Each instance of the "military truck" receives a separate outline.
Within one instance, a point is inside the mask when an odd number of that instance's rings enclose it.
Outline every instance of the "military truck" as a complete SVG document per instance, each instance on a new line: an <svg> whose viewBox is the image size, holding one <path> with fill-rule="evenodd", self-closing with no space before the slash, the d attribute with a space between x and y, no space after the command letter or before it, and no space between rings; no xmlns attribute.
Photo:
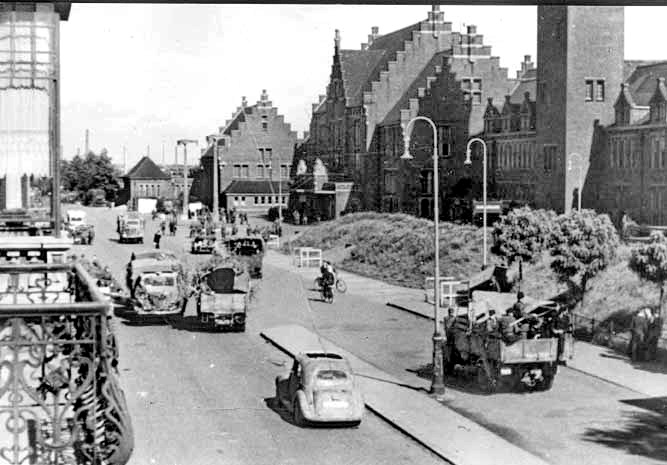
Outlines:
<svg viewBox="0 0 667 465"><path fill-rule="evenodd" d="M197 302L197 317L200 322L211 326L217 329L229 329L240 332L245 331L246 319L250 289L250 277L244 268L235 267L231 262L218 265L202 274L198 278L196 286Z"/></svg>
<svg viewBox="0 0 667 465"><path fill-rule="evenodd" d="M66 212L65 225L65 229L75 244L83 244L92 245L95 235L94 226L87 223L86 220L86 212L81 210L69 210Z"/></svg>
<svg viewBox="0 0 667 465"><path fill-rule="evenodd" d="M119 242L121 243L134 242L143 243L144 239L145 221L142 215L137 212L127 212L126 214L117 216L117 232L119 235Z"/></svg>
<svg viewBox="0 0 667 465"><path fill-rule="evenodd" d="M444 361L445 371L450 374L463 373L475 375L482 388L490 392L502 387L512 390L522 387L532 390L550 390L560 361L572 357L572 337L566 310L554 302L524 297L523 317L505 316L507 311L513 308L517 294L485 291L475 291L467 307L453 306L454 314L445 318L446 343Z"/></svg>
<svg viewBox="0 0 667 465"><path fill-rule="evenodd" d="M260 279L263 275L263 260L265 252L265 244L261 236L235 236L225 241L225 249L227 253L246 264L250 277L254 279Z"/></svg>

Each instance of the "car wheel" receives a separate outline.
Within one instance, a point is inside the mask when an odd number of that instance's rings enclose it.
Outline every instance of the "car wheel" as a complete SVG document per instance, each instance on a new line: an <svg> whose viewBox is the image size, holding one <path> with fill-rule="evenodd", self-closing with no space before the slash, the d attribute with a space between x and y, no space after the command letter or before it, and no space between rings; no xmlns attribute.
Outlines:
<svg viewBox="0 0 667 465"><path fill-rule="evenodd" d="M293 420L295 425L298 426L305 426L305 419L304 419L300 404L297 397L295 397L293 403Z"/></svg>

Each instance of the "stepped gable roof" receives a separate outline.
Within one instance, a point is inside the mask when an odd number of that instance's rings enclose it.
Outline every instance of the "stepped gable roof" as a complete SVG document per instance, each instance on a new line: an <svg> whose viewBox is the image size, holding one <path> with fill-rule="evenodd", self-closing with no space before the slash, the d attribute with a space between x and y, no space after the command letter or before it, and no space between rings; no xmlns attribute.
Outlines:
<svg viewBox="0 0 667 465"><path fill-rule="evenodd" d="M279 181L261 180L233 180L224 191L225 194L279 194L281 187L283 194L287 194L290 190L289 181L282 181L282 187Z"/></svg>
<svg viewBox="0 0 667 465"><path fill-rule="evenodd" d="M422 87L426 88L426 81L428 76L436 76L435 71L435 65L443 65L443 57L447 56L448 52L443 52L436 53L414 81L410 85L406 91L401 97L393 108L389 111L380 125L385 125L398 122L400 124L400 110L409 108L409 102L410 98L418 98L418 88Z"/></svg>
<svg viewBox="0 0 667 465"><path fill-rule="evenodd" d="M343 83L348 106L352 107L361 105L363 101L363 89L367 82L370 75L378 65L386 53L381 50L341 50L340 54L341 70L343 78Z"/></svg>
<svg viewBox="0 0 667 465"><path fill-rule="evenodd" d="M248 106L242 109L242 110L237 112L229 123L223 128L222 134L226 135L231 136L232 131L238 129L240 123L245 122L246 118L246 114L251 114L253 110L257 105Z"/></svg>
<svg viewBox="0 0 667 465"><path fill-rule="evenodd" d="M168 180L172 178L159 168L148 156L144 156L139 161L124 177L131 179L164 179Z"/></svg>
<svg viewBox="0 0 667 465"><path fill-rule="evenodd" d="M638 65L626 81L630 87L630 91L634 99L635 104L642 106L647 106L652 98L656 88L656 79L662 77L667 77L667 60L639 66Z"/></svg>
<svg viewBox="0 0 667 465"><path fill-rule="evenodd" d="M536 95L537 70L534 68L526 71L517 83L511 93L510 102L514 104L522 104L524 100L524 96L526 92L529 92L531 101L535 101Z"/></svg>
<svg viewBox="0 0 667 465"><path fill-rule="evenodd" d="M371 82L379 80L380 72L386 69L388 61L395 60L397 51L404 49L404 41L412 41L412 31L419 31L420 24L419 22L388 34L378 36L368 48L369 51L382 51L383 53L380 59L378 59L376 65L367 78L362 91L371 91Z"/></svg>

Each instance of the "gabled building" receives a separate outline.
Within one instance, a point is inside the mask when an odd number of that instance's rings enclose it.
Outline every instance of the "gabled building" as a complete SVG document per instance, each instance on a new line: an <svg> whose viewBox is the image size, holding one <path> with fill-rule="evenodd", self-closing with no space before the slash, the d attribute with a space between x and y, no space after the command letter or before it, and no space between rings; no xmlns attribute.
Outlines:
<svg viewBox="0 0 667 465"><path fill-rule="evenodd" d="M170 193L170 188L171 176L160 169L148 156L144 156L139 161L132 169L122 177L123 183L123 189L118 193L118 205L126 204L131 208L136 209L138 199L142 198L157 199L161 197L167 197Z"/></svg>
<svg viewBox="0 0 667 465"><path fill-rule="evenodd" d="M453 31L451 23L445 21L443 12L435 5L425 20L382 36L377 27L373 27L366 43L358 50L341 49L339 31L335 32L333 61L327 91L314 106L304 160L307 166L307 176L312 176L315 164L321 162L327 173L327 182L351 184L351 189L342 189L347 200L343 210L367 209L409 212L430 217L433 203L432 180L432 128L418 122L412 133L413 149L416 160L410 163L400 162L400 156L403 152L403 125L411 118L418 115L428 116L436 121L441 155L442 196L455 190L462 184L451 173L456 171L460 177L470 177L470 171L463 167L465 144L470 135L483 131L484 102L490 97L501 98L514 87L516 80L508 77L507 69L499 66L499 57L494 57L475 26L468 26L465 32ZM323 193L301 192L299 210L315 210ZM335 216L340 214L341 199L335 194L330 194L330 203L336 204ZM332 207L324 207L325 213Z"/></svg>
<svg viewBox="0 0 667 465"><path fill-rule="evenodd" d="M596 124L596 143L591 155L591 166L586 188L584 201L602 210L610 212L618 223L625 212L635 221L655 225L667 225L667 88L665 82L667 78L667 61L637 66L620 88L614 104L614 121L609 125Z"/></svg>
<svg viewBox="0 0 667 465"><path fill-rule="evenodd" d="M224 126L219 128L218 133L207 137L208 146L204 151L201 158L202 172L200 178L200 200L210 208L213 203L213 154L217 152L219 163L219 204L221 208L238 202L237 207L244 208L250 212L265 214L271 206L281 205L287 207L289 196L288 189L281 195L273 188L280 181L289 181L292 162L297 139L297 135L269 99L265 89L256 105L248 105L244 96L241 104ZM243 192L237 192L239 186L243 186ZM240 201L241 197L247 197L246 201ZM255 205L255 195L259 201ZM214 141L218 139L217 148Z"/></svg>

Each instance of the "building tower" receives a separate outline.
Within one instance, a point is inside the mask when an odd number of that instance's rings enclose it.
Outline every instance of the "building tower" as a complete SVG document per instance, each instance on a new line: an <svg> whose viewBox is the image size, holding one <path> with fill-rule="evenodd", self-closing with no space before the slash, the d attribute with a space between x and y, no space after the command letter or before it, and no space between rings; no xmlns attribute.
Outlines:
<svg viewBox="0 0 667 465"><path fill-rule="evenodd" d="M545 189L540 190L536 199L537 206L554 209L558 212L569 211L577 194L580 165L585 178L588 167L595 119L602 124L612 123L614 116L614 100L623 78L624 46L624 7L558 6L539 5L538 9L537 82L537 152ZM573 153L579 154L579 159L572 157L572 163L567 163Z"/></svg>

